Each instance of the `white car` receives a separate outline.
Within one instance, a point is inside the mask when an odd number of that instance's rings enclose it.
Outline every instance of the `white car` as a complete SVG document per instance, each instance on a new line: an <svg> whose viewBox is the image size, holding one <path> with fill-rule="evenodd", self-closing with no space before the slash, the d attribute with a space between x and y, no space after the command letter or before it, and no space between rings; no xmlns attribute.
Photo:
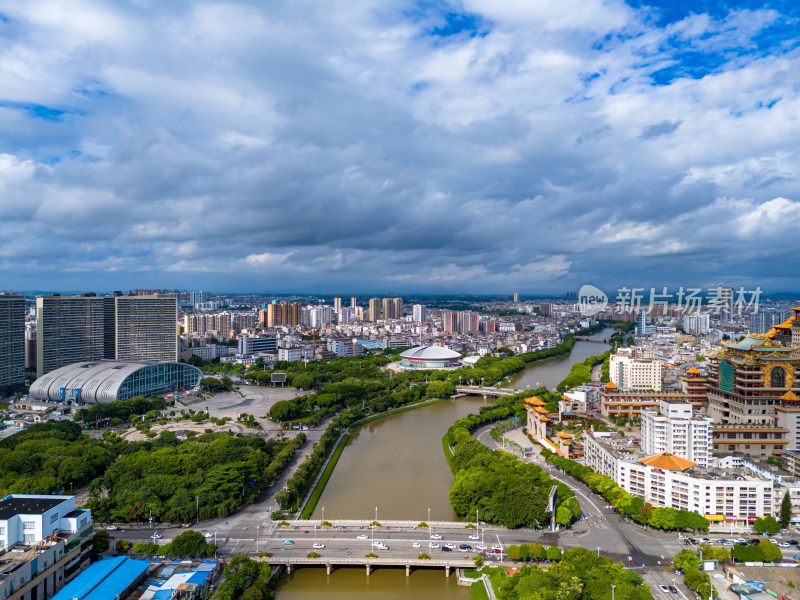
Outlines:
<svg viewBox="0 0 800 600"><path fill-rule="evenodd" d="M779 540L775 538L770 538L769 541L775 544L778 544L779 542Z"/></svg>
<svg viewBox="0 0 800 600"><path fill-rule="evenodd" d="M321 543L316 543L314 544L313 545L313 549L317 550L320 549L324 549L325 547L325 545Z"/></svg>
<svg viewBox="0 0 800 600"><path fill-rule="evenodd" d="M487 550L487 546L483 544L480 544L476 546L476 550L482 552Z"/></svg>
<svg viewBox="0 0 800 600"><path fill-rule="evenodd" d="M152 537L154 539L161 539L162 536L156 533L149 537Z"/></svg>
<svg viewBox="0 0 800 600"><path fill-rule="evenodd" d="M661 592L665 593L669 593L669 591L670 591L668 587L664 585L659 585L659 588Z"/></svg>
<svg viewBox="0 0 800 600"><path fill-rule="evenodd" d="M492 551L497 551L502 552L503 548L501 545L496 544L492 546Z"/></svg>
<svg viewBox="0 0 800 600"><path fill-rule="evenodd" d="M369 538L369 536L363 534L357 536L356 540L368 540Z"/></svg>
<svg viewBox="0 0 800 600"><path fill-rule="evenodd" d="M442 535L440 534L433 534L429 537L432 539L434 539L438 540L442 539Z"/></svg>
<svg viewBox="0 0 800 600"><path fill-rule="evenodd" d="M420 548L421 546L422 545L418 542L414 542L412 545L413 548Z"/></svg>
<svg viewBox="0 0 800 600"><path fill-rule="evenodd" d="M782 548L788 548L792 546L787 542L782 542L777 545Z"/></svg>
<svg viewBox="0 0 800 600"><path fill-rule="evenodd" d="M118 527L113 525L109 525L111 526L107 526L106 529L108 531L114 531L118 529Z"/></svg>
<svg viewBox="0 0 800 600"><path fill-rule="evenodd" d="M210 532L206 532L203 534L206 539L209 539L213 537L213 534Z"/></svg>
<svg viewBox="0 0 800 600"><path fill-rule="evenodd" d="M456 547L456 545L452 543L446 543L448 544L444 544L444 547L449 548L447 549L454 550Z"/></svg>
<svg viewBox="0 0 800 600"><path fill-rule="evenodd" d="M736 544L745 544L746 542L747 541L743 538L737 538L733 540Z"/></svg>
<svg viewBox="0 0 800 600"><path fill-rule="evenodd" d="M469 540L476 540L480 539L480 536L478 534L474 534L469 536Z"/></svg>
<svg viewBox="0 0 800 600"><path fill-rule="evenodd" d="M428 547L432 549L439 548L439 544L435 542L430 542Z"/></svg>

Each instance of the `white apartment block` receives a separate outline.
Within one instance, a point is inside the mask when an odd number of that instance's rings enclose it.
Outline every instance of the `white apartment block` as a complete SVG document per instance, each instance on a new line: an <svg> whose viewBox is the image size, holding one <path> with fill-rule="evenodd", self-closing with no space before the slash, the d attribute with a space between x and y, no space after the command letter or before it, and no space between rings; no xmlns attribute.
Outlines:
<svg viewBox="0 0 800 600"><path fill-rule="evenodd" d="M699 314L694 314L683 316L683 328L686 333L705 334L710 332L710 315L706 313Z"/></svg>
<svg viewBox="0 0 800 600"><path fill-rule="evenodd" d="M615 354L610 357L609 373L611 381L623 391L651 391L659 392L662 388L662 367L660 361L634 358Z"/></svg>
<svg viewBox="0 0 800 600"><path fill-rule="evenodd" d="M672 402L663 398L660 403L660 411L647 410L641 411L641 450L648 455L658 454L666 452L691 461L703 467L710 466L713 447L713 419L706 417L693 417L691 403L683 402Z"/></svg>
<svg viewBox="0 0 800 600"><path fill-rule="evenodd" d="M0 500L0 598L7 600L31 600L51 597L69 581L89 565L92 543L92 521L90 510L75 509L74 496L34 495L13 494Z"/></svg>
<svg viewBox="0 0 800 600"><path fill-rule="evenodd" d="M623 438L604 438L590 433L585 436L584 456L585 464L597 472L608 476L629 493L657 507L668 507L697 513L712 521L723 521L746 526L760 516L773 516L775 503L772 480L737 471L709 470L684 459L665 453L635 459Z"/></svg>
<svg viewBox="0 0 800 600"><path fill-rule="evenodd" d="M293 347L287 348L278 348L278 361L299 362L305 358L309 359L313 359L313 348Z"/></svg>

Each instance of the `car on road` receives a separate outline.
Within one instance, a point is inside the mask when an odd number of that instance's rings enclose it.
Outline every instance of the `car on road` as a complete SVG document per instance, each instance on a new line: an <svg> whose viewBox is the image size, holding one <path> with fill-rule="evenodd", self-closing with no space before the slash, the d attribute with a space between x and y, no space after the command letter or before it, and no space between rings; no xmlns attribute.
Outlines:
<svg viewBox="0 0 800 600"><path fill-rule="evenodd" d="M482 552L487 550L487 546L483 544L480 544L476 546L476 548L477 550Z"/></svg>
<svg viewBox="0 0 800 600"><path fill-rule="evenodd" d="M775 538L770 538L769 541L775 544L778 544L779 542L779 540Z"/></svg>
<svg viewBox="0 0 800 600"><path fill-rule="evenodd" d="M668 594L669 590L668 586L664 585L659 585L659 589L663 592Z"/></svg>
<svg viewBox="0 0 800 600"><path fill-rule="evenodd" d="M357 536L356 540L368 540L369 538L369 536L364 534Z"/></svg>
<svg viewBox="0 0 800 600"><path fill-rule="evenodd" d="M671 585L669 587L669 591L672 593L677 593L678 591L678 590L675 586Z"/></svg>
<svg viewBox="0 0 800 600"><path fill-rule="evenodd" d="M495 551L502 551L503 549L502 545L496 544L492 546L492 550Z"/></svg>
<svg viewBox="0 0 800 600"><path fill-rule="evenodd" d="M418 542L414 542L412 545L413 548L420 548L421 546L422 545Z"/></svg>
<svg viewBox="0 0 800 600"><path fill-rule="evenodd" d="M318 549L324 549L325 547L325 545L321 543L314 543L313 545L313 549L317 550Z"/></svg>
<svg viewBox="0 0 800 600"><path fill-rule="evenodd" d="M442 539L442 535L440 534L433 534L429 537L432 539L434 539L438 540Z"/></svg>
<svg viewBox="0 0 800 600"><path fill-rule="evenodd" d="M737 538L733 540L736 544L742 544L746 543L746 540L743 538Z"/></svg>
<svg viewBox="0 0 800 600"><path fill-rule="evenodd" d="M439 544L435 542L430 542L429 544L429 548L436 549L434 548L439 548Z"/></svg>
<svg viewBox="0 0 800 600"><path fill-rule="evenodd" d="M464 552L468 552L473 550L472 546L468 544L462 544L459 546L459 550Z"/></svg>
<svg viewBox="0 0 800 600"><path fill-rule="evenodd" d="M203 534L206 539L209 539L213 537L213 534L210 532L206 532Z"/></svg>
<svg viewBox="0 0 800 600"><path fill-rule="evenodd" d="M109 525L111 526L107 526L106 529L108 531L114 531L118 529L118 527L114 525Z"/></svg>
<svg viewBox="0 0 800 600"><path fill-rule="evenodd" d="M163 537L160 534L156 533L155 532L151 537L154 539L160 539Z"/></svg>
<svg viewBox="0 0 800 600"><path fill-rule="evenodd" d="M795 545L800 544L797 540L791 539L786 541L788 542L786 543L792 544L790 545Z"/></svg>
<svg viewBox="0 0 800 600"><path fill-rule="evenodd" d="M721 541L721 544L724 546L731 546L735 545L733 540L725 539Z"/></svg>
<svg viewBox="0 0 800 600"><path fill-rule="evenodd" d="M373 542L372 546L375 548L383 550L389 550L389 546L381 542Z"/></svg>
<svg viewBox="0 0 800 600"><path fill-rule="evenodd" d="M792 547L790 546L792 545L787 542L782 542L777 545L782 548L787 548Z"/></svg>
<svg viewBox="0 0 800 600"><path fill-rule="evenodd" d="M710 539L708 538L700 538L699 541L699 543L709 543L710 541Z"/></svg>
<svg viewBox="0 0 800 600"><path fill-rule="evenodd" d="M442 552L452 552L452 549L446 546L443 546L441 549Z"/></svg>
<svg viewBox="0 0 800 600"><path fill-rule="evenodd" d="M758 539L750 539L747 541L747 545L758 545L760 542L760 540Z"/></svg>
<svg viewBox="0 0 800 600"><path fill-rule="evenodd" d="M281 543L284 545L293 545L294 543L294 541L292 540L285 540Z"/></svg>
<svg viewBox="0 0 800 600"><path fill-rule="evenodd" d="M457 546L453 543L447 543L443 546L451 550L454 550L456 547Z"/></svg>
<svg viewBox="0 0 800 600"><path fill-rule="evenodd" d="M477 534L474 534L469 536L469 539L474 541L475 540L479 540L480 538L481 537Z"/></svg>

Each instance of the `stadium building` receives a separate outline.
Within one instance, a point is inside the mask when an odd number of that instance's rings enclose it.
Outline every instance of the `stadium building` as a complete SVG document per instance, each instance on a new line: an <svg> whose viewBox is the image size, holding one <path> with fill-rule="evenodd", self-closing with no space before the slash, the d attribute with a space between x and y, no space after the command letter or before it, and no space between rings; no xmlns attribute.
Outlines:
<svg viewBox="0 0 800 600"><path fill-rule="evenodd" d="M128 399L139 396L145 397L198 386L203 374L198 368L188 364L172 362L100 361L74 363L52 371L39 378L31 385L30 394L33 398L43 400L87 403L108 402Z"/></svg>
<svg viewBox="0 0 800 600"><path fill-rule="evenodd" d="M457 367L461 361L461 355L458 353L443 347L437 346L418 346L401 353L401 366L412 369L440 369Z"/></svg>

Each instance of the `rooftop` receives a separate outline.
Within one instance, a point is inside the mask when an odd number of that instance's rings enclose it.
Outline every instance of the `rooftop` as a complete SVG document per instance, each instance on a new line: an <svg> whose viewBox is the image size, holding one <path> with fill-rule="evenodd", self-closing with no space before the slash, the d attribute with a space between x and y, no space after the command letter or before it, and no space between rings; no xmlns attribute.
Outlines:
<svg viewBox="0 0 800 600"><path fill-rule="evenodd" d="M641 459L642 462L650 466L672 471L685 471L696 465L696 463L667 452L664 452Z"/></svg>
<svg viewBox="0 0 800 600"><path fill-rule="evenodd" d="M36 496L12 495L0 500L0 520L7 520L17 515L23 514L30 515L36 514L40 515L57 506L64 502L69 497L61 496Z"/></svg>

